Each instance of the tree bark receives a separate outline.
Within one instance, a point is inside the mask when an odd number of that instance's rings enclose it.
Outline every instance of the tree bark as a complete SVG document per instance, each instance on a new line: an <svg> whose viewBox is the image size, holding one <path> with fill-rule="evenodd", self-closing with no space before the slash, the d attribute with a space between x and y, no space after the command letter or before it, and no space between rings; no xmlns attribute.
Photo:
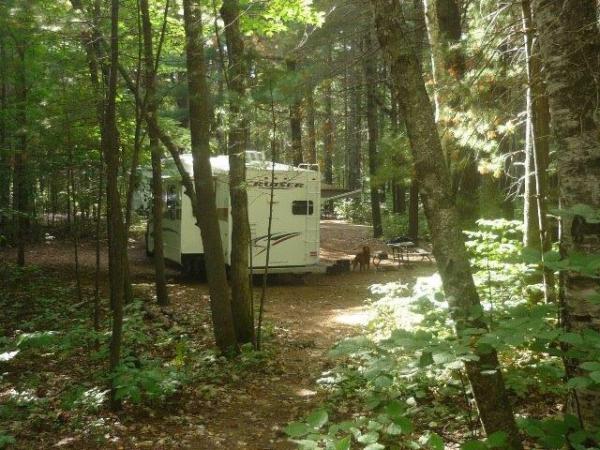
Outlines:
<svg viewBox="0 0 600 450"><path fill-rule="evenodd" d="M164 306L169 304L169 298L166 284L164 250L163 229L162 223L163 211L162 161L162 150L160 146L158 134L154 128L149 127L148 131L150 144L152 173L152 206L154 253L153 257L155 269L155 286L157 303ZM149 116L158 117L158 106L156 98L156 79L151 20L149 11L148 0L139 0L142 22L144 53L144 74L145 100L141 107Z"/></svg>
<svg viewBox="0 0 600 450"><path fill-rule="evenodd" d="M315 109L314 88L312 84L307 88L306 95L306 116L307 136L308 140L307 147L307 162L315 165L318 161L317 155L316 130L315 118L316 114Z"/></svg>
<svg viewBox="0 0 600 450"><path fill-rule="evenodd" d="M120 196L118 185L119 159L119 142L116 118L116 105L118 70L119 46L118 21L119 23L119 0L111 0L111 9L110 67L104 113L103 126L101 136L101 147L106 164L107 184L106 182L107 202L109 261L109 282L111 306L113 315L112 320L112 331L110 345L110 371L113 376L121 362L122 333L124 296L124 281L123 271L125 262L123 249L126 244L124 234L124 228ZM116 397L116 381L113 377L110 395L110 401L111 409L116 410L120 409L122 403Z"/></svg>
<svg viewBox="0 0 600 450"><path fill-rule="evenodd" d="M8 83L6 69L6 64L0 64L0 206L8 208L10 201L10 183L11 179L10 168L10 159L9 149L7 145L7 124L6 117L8 93L7 90ZM0 213L0 235L4 235L8 234L7 223L8 212ZM0 32L0 61L7 61L4 33Z"/></svg>
<svg viewBox="0 0 600 450"><path fill-rule="evenodd" d="M325 119L323 126L324 158L324 173L325 183L329 184L333 184L333 156L335 143L334 140L335 129L334 124L333 109L332 80L326 80L324 87ZM331 49L329 46L327 60L330 66L332 62Z"/></svg>
<svg viewBox="0 0 600 450"><path fill-rule="evenodd" d="M16 67L16 79L15 86L16 108L15 118L16 122L16 143L14 161L13 186L13 195L14 209L17 214L17 263L20 267L25 265L25 248L30 229L29 208L30 198L29 175L27 167L28 162L27 99L26 56L26 44L18 39L14 39L17 52Z"/></svg>
<svg viewBox="0 0 600 450"><path fill-rule="evenodd" d="M411 149L433 243L433 251L458 337L464 338L465 329L478 329L485 333L487 327L482 315L483 310L475 287L454 201L451 195L450 174L445 161L432 107L425 86L420 62L406 37L410 29L398 0L373 0L378 38L390 65L411 145ZM508 434L508 448L523 449L513 415L496 352L481 349L476 341L471 343L478 360L465 363L466 369L484 429L487 434L502 431Z"/></svg>
<svg viewBox="0 0 600 450"><path fill-rule="evenodd" d="M298 93L294 93L291 105L290 106L290 119L291 141L292 158L294 166L297 166L303 162L302 135L302 98ZM289 76L297 76L297 63L295 59L288 59L286 63Z"/></svg>
<svg viewBox="0 0 600 450"><path fill-rule="evenodd" d="M560 187L560 202L562 208L570 208L578 204L584 204L600 210L600 127L597 116L598 107L597 98L600 69L600 33L597 26L596 5L594 0L534 0L532 4L539 35L541 52L544 63L553 131L558 148L557 158ZM599 278L572 271L565 271L561 277L564 306L564 326L575 333L590 330L600 333L600 305L591 303L588 298L600 288ZM582 216L563 217L561 227L561 251L565 257L575 252L591 255L600 252L600 235L598 227L587 223ZM600 425L600 391L588 389L574 389L569 397L567 408L571 414L579 415L586 428ZM577 375L581 370L577 359L566 360L567 372L570 376Z"/></svg>
<svg viewBox="0 0 600 450"><path fill-rule="evenodd" d="M347 186L349 190L361 189L361 149L362 145L361 132L361 106L362 102L361 81L362 77L356 68L352 68L350 74L349 81L352 85L347 89L350 89L350 95L348 112L349 114L349 135L347 151L348 155Z"/></svg>
<svg viewBox="0 0 600 450"><path fill-rule="evenodd" d="M546 205L547 177L550 138L549 108L545 84L542 78L539 50L539 41L534 45L534 28L530 0L521 0L523 21L526 64L527 69L528 85L526 93L527 114L526 118L524 204L524 235L523 245L544 252L551 249L551 239L547 232L547 209ZM545 302L555 301L554 284L554 273L541 267L541 275L535 274L531 281L535 283L542 283Z"/></svg>
<svg viewBox="0 0 600 450"><path fill-rule="evenodd" d="M228 54L228 77L230 128L228 142L229 163L230 167L229 178L231 205L232 234L231 239L231 264L230 277L233 317L238 343L254 343L254 315L249 268L249 251L252 251L250 244L251 238L248 210L248 199L246 187L246 162L245 155L246 147L247 125L244 115L245 88L248 71L245 63L244 44L239 24L240 10L238 0L224 0L221 10L223 20Z"/></svg>
<svg viewBox="0 0 600 450"><path fill-rule="evenodd" d="M417 177L413 176L410 187L409 194L408 221L408 228L407 232L408 236L414 241L418 240L419 230L419 183Z"/></svg>
<svg viewBox="0 0 600 450"><path fill-rule="evenodd" d="M406 205L406 189L403 183L404 182L400 180L392 183L393 208L393 212L397 214L405 214L407 210ZM418 211L418 201L417 203L417 213ZM417 196L418 194L418 188L417 190Z"/></svg>
<svg viewBox="0 0 600 450"><path fill-rule="evenodd" d="M527 101L527 126L529 131L526 135L525 184L525 202L524 218L525 224L524 245L534 248L548 250L549 244L544 236L546 221L546 203L547 179L546 172L548 164L549 152L550 123L549 108L545 84L542 78L539 50L539 41L534 46L535 34L530 0L522 0L523 22L524 30L527 74L528 78ZM543 207L538 211L538 203ZM536 161L539 166L539 171L536 167Z"/></svg>
<svg viewBox="0 0 600 450"><path fill-rule="evenodd" d="M368 146L370 189L371 211L372 218L373 236L377 238L383 235L380 201L380 193L379 188L375 180L378 168L378 139L379 141L378 128L376 94L377 75L376 70L375 53L372 47L370 33L367 33L365 40L365 49L367 53L364 60L364 69L367 98L367 103L366 112L368 128Z"/></svg>
<svg viewBox="0 0 600 450"><path fill-rule="evenodd" d="M104 131L104 102L101 91L100 83L98 57L100 47L100 43L95 40L99 36L98 22L101 16L99 0L95 0L93 5L94 9L92 17L92 28L82 31L80 39L86 54L91 85L93 90L96 110L97 124L102 135ZM93 311L92 315L94 330L99 332L101 319L100 289L101 267L101 235L102 201L104 186L104 162L102 141L100 143L100 152L101 152L97 176L98 180L97 193L97 202L95 236L95 261L94 290ZM74 9L83 12L83 6L80 0L71 0L71 4ZM107 229L109 227L107 219ZM95 345L98 346L98 340Z"/></svg>
<svg viewBox="0 0 600 450"><path fill-rule="evenodd" d="M95 261L94 284L94 294L92 318L94 330L99 332L100 328L101 316L100 291L100 285L101 247L102 200L104 193L104 167L103 158L101 154L98 170L97 203L95 235ZM95 344L99 344L97 340Z"/></svg>
<svg viewBox="0 0 600 450"><path fill-rule="evenodd" d="M195 216L201 231L209 289L212 320L216 343L220 350L225 353L236 351L237 342L232 314L231 298L226 276L224 255L217 214L214 185L210 161L209 96L204 59L201 14L200 6L198 0L183 0L185 28L191 141L193 159L194 175L193 179L195 191Z"/></svg>

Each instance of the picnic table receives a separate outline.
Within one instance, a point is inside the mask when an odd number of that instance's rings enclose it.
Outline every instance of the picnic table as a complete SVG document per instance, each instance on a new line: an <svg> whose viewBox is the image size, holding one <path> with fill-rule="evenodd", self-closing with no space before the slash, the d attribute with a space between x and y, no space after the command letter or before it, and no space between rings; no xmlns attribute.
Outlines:
<svg viewBox="0 0 600 450"><path fill-rule="evenodd" d="M404 263L409 261L409 250L415 247L414 243L410 241L405 242L393 243L388 244L388 249L389 247L392 259L400 264Z"/></svg>
<svg viewBox="0 0 600 450"><path fill-rule="evenodd" d="M394 261L398 262L399 265L404 263L408 264L410 261L410 257L419 257L423 260L427 259L427 260L431 261L431 253L424 250L418 248L414 242L410 241L403 241L405 242L389 243L387 245L390 251L391 256Z"/></svg>

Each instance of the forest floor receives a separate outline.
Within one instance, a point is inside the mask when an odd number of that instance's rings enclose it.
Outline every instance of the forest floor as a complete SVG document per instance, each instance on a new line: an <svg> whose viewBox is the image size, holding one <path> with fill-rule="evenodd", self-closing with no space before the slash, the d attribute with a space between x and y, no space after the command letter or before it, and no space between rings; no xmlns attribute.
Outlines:
<svg viewBox="0 0 600 450"><path fill-rule="evenodd" d="M382 262L382 270L331 275L310 275L302 279L281 277L270 281L265 307L265 357L243 355L237 363L226 363L207 369L201 367L198 385L187 385L163 406L128 406L117 416L103 409L84 419L95 424L73 424L74 416L60 409L61 401L50 399L46 404L48 417L55 422L52 426L16 426L8 431L17 438L16 448L118 448L279 449L294 448L282 431L287 423L305 416L325 399L316 382L333 364L328 355L329 348L344 337L359 334L371 317L368 302L370 285L398 281L409 283L419 275L431 274L435 269L431 263L420 262L399 269L389 262ZM168 269L168 280L171 303L162 319L170 327L180 327L181 333L195 340L194 349L204 351L213 348L206 283L187 280L174 269ZM82 362L78 370L64 365L80 364L75 360L53 365L51 355L41 354L36 362L0 363L4 375L0 380L0 405L9 392L19 391L19 377L35 374L48 382L34 395L50 398L66 389L59 384L72 382L78 375L85 378L86 364L102 364L97 362ZM384 247L382 243L369 238L371 231L370 227L335 221L322 221L322 258L325 262L350 257L366 242L373 251ZM53 240L28 249L27 260L72 286L74 281L72 244L63 241ZM152 306L152 261L145 256L142 240L131 240L129 247L134 295ZM94 243L83 241L80 248L80 261L85 298L92 296L95 259ZM16 324L5 323L0 319L1 330L5 336L17 333ZM106 295L106 255L102 254L102 292ZM154 319L157 308L151 306L146 312ZM0 258L14 256L6 251ZM0 413L0 428L5 427ZM254 296L260 296L257 285Z"/></svg>

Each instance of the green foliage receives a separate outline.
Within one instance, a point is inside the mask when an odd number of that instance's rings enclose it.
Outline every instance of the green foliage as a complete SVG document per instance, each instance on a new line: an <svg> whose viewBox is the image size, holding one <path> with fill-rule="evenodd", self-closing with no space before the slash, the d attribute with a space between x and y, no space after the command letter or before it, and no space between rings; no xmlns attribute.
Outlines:
<svg viewBox="0 0 600 450"><path fill-rule="evenodd" d="M404 409L396 402L392 401L380 408L379 413L371 418L363 416L351 421L344 421L337 423L330 423L328 413L322 409L313 411L303 422L292 422L283 431L302 449L319 449L338 450L351 448L353 442L367 450L377 450L387 448L386 446L398 440L401 436L405 437L413 432L412 422L404 416ZM325 427L329 422L329 427Z"/></svg>
<svg viewBox="0 0 600 450"><path fill-rule="evenodd" d="M557 327L558 306L554 304L533 304L528 300L525 273L530 265L523 262L520 223L501 221L479 221L479 230L468 233L468 243L483 308L474 312L486 322L489 329L467 329L458 337L454 332L438 276L420 278L410 288L397 282L371 286L371 307L376 314L363 335L341 341L330 352L338 363L334 369L324 374L320 381L322 388L328 390L331 404L353 404L353 416L363 417L363 422L351 421L361 433L378 432L373 444L388 446L388 434L398 432L407 436L405 448L444 449L444 433L462 433L466 437L460 449L505 449L507 436L503 433L493 434L482 440L467 438L474 410L461 400L471 397L462 363L478 358L472 350L489 348L498 351L503 364L506 385L518 402L527 402L538 396L561 399L573 388L600 389L600 334L592 330L581 332L566 332ZM520 426L543 448L559 448L569 441L574 448L590 448L597 436L585 434L567 418L529 419L520 420ZM311 437L312 430L303 429L302 438L320 445L344 437L323 432ZM576 377L567 380L562 362L564 357L582 361ZM452 428L442 430L436 425L452 417ZM382 423L380 428L365 429L365 422ZM344 412L330 411L331 416L344 416ZM353 434L349 437L360 444L360 440Z"/></svg>
<svg viewBox="0 0 600 450"><path fill-rule="evenodd" d="M3 431L0 431L0 449L3 449L8 447L9 445L16 444L16 439L12 436L8 434Z"/></svg>
<svg viewBox="0 0 600 450"><path fill-rule="evenodd" d="M388 196L389 199L388 204L382 216L384 235L387 238L392 238L400 236L407 236L409 229L409 220L408 213L402 214L391 213L391 196ZM418 216L419 237L423 239L427 239L429 235L429 230L426 218L422 210L420 210Z"/></svg>
<svg viewBox="0 0 600 450"><path fill-rule="evenodd" d="M588 223L596 224L600 222L600 210L594 208L588 205L584 204L577 204L573 206L568 208L555 209L551 211L552 213L562 217L567 217L572 218L576 216L580 216Z"/></svg>
<svg viewBox="0 0 600 450"><path fill-rule="evenodd" d="M138 404L146 401L163 400L177 391L181 384L181 375L175 370L168 368L164 368L153 361L144 361L140 364L138 361L131 358L124 358L123 363L114 374L116 390L116 398L124 400L130 400L133 404ZM142 367L136 367L138 363Z"/></svg>
<svg viewBox="0 0 600 450"><path fill-rule="evenodd" d="M41 332L24 333L17 337L16 342L16 346L22 349L30 349L34 348L39 349L46 349L54 344L58 341L59 337L55 331L39 331Z"/></svg>
<svg viewBox="0 0 600 450"><path fill-rule="evenodd" d="M537 420L531 419L521 419L518 424L528 435L546 449L561 449L567 446L576 450L597 449L600 444L600 433L586 431L582 429L578 418L567 414L564 418L556 419Z"/></svg>
<svg viewBox="0 0 600 450"><path fill-rule="evenodd" d="M240 1L240 9L247 11L243 16L242 27L246 34L257 33L263 34L269 37L287 30L290 25L295 23L315 25L319 25L323 23L324 13L316 10L312 7L311 2L299 0L277 0L264 2L249 0Z"/></svg>
<svg viewBox="0 0 600 450"><path fill-rule="evenodd" d="M370 198L369 199L366 193L359 198L355 199L346 199L335 202L334 211L337 217L348 221L352 223L363 224L370 224L372 219L371 211Z"/></svg>
<svg viewBox="0 0 600 450"><path fill-rule="evenodd" d="M402 133L400 134L394 134L384 135L380 141L380 148L378 156L379 162L379 168L375 178L375 181L379 186L392 181L406 186L410 186L411 177L413 172L412 163L412 158L410 152L410 145L406 134Z"/></svg>

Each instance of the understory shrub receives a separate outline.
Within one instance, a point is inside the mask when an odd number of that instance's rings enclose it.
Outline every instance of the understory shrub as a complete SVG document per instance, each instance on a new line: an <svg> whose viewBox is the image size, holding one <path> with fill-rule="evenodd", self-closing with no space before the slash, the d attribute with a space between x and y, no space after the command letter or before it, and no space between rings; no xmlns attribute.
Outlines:
<svg viewBox="0 0 600 450"><path fill-rule="evenodd" d="M580 333L564 331L558 324L558 304L531 303L527 294L526 273L537 269L538 264L523 257L520 223L507 221L479 221L479 230L468 233L468 247L482 304L481 315L489 329L467 331L462 338L456 337L439 276L421 277L410 287L397 282L371 286L370 306L375 312L375 317L362 335L339 342L330 352L337 364L319 380L321 388L327 392L329 401L320 407L328 412L326 421L323 413L289 425L285 432L302 448L348 449L357 447L368 449L443 449L446 442L462 442L461 449L505 448L506 435L498 433L482 438L473 397L463 365L465 361L476 359L473 347L496 349L502 362L507 386L514 400L519 426L535 448L554 448L595 449L600 444L600 433L581 429L578 418L557 412L556 405L563 402L569 390L575 387L600 388L600 334L590 329ZM581 365L582 373L575 377L565 373L563 358L575 357L585 362Z"/></svg>

